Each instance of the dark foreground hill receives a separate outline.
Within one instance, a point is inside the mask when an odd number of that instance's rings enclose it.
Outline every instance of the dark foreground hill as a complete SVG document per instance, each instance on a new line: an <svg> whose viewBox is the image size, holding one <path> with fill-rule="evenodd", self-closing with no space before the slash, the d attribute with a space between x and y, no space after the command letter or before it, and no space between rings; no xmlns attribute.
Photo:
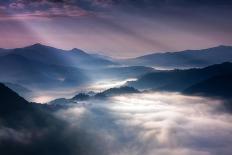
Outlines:
<svg viewBox="0 0 232 155"><path fill-rule="evenodd" d="M86 136L80 131L70 129L68 125L64 122L58 119L48 112L46 106L38 105L28 102L4 85L0 83L0 155L40 155L72 155L76 154L85 155L91 155L95 153L99 154L98 153L98 149L93 147L91 141L90 137L86 138ZM88 143L86 139L90 140Z"/></svg>
<svg viewBox="0 0 232 155"><path fill-rule="evenodd" d="M156 72L147 74L143 76L136 81L128 82L128 85L136 88L143 89L150 89L160 91L172 91L183 92L183 91L195 93L201 93L206 92L204 93L215 95L220 92L220 94L217 95L223 95L222 93L226 93L224 95L229 96L229 92L232 90L230 86L231 82L230 81L232 73L232 63L226 62L228 63L224 63L210 66L205 68L199 69L178 70L164 71Z"/></svg>
<svg viewBox="0 0 232 155"><path fill-rule="evenodd" d="M189 94L201 95L205 96L214 97L219 97L230 99L232 99L232 74L230 73L231 74L226 74L212 77L210 78L193 85L183 91L184 93Z"/></svg>
<svg viewBox="0 0 232 155"><path fill-rule="evenodd" d="M15 115L12 113L18 114L16 113L24 110L27 111L27 110L31 110L33 109L30 103L29 103L24 99L8 88L4 85L0 83L0 114L1 118L6 116Z"/></svg>
<svg viewBox="0 0 232 155"><path fill-rule="evenodd" d="M55 134L50 133L54 133L58 134L56 128L61 128L59 121L55 119L55 118L40 107L28 102L24 99L8 88L4 85L0 83L0 120L1 124L0 131L1 132L0 137L0 154L14 155L17 154L21 155L26 154L39 154L43 153L48 154L54 152L60 153L58 152L60 151L64 152L65 145L63 146L64 148L58 148L52 151L52 147L56 147L56 145L60 145L64 142L58 140ZM47 133L43 132L43 130L47 130ZM52 139L49 138L56 138Z"/></svg>

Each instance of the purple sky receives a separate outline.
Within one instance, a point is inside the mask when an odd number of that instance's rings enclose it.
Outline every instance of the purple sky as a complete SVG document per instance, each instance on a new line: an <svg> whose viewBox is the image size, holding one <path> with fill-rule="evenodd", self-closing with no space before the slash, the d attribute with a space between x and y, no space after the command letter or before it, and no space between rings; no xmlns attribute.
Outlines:
<svg viewBox="0 0 232 155"><path fill-rule="evenodd" d="M189 49L198 49L221 45L232 45L232 22L231 18L232 14L232 2L228 0L189 0L188 2L181 0L92 0L6 0L0 2L0 47L7 48L23 47L37 42L56 47L66 49L79 48L91 52L97 52L116 57L131 57L155 52L166 51L175 51Z"/></svg>

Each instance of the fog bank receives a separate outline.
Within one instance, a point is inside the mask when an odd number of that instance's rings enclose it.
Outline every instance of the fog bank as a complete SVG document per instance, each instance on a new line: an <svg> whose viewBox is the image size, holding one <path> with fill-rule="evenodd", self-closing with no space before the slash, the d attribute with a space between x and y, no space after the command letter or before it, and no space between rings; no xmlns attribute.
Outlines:
<svg viewBox="0 0 232 155"><path fill-rule="evenodd" d="M231 143L232 145L232 115L223 110L222 101L198 97L191 97L173 93L145 93L139 94L113 97L104 101L100 100L92 100L80 103L67 109L63 109L57 112L56 115L69 123L70 129L74 129L80 131L84 131L83 138L88 137L86 144L90 142L100 150L101 154L116 155L165 155L169 154L176 155L216 155L220 154L224 155L228 155L232 154Z"/></svg>

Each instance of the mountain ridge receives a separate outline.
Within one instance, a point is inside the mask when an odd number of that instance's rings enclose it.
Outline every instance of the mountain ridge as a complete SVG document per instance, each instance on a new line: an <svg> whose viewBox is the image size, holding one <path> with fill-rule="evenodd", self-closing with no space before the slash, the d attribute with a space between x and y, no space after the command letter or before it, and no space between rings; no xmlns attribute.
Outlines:
<svg viewBox="0 0 232 155"><path fill-rule="evenodd" d="M4 73L0 76L0 80L3 82L17 83L20 84L37 85L39 87L44 85L45 86L51 87L51 83L52 84L57 87L58 87L59 82L61 84L67 82L74 82L75 84L75 81L81 83L79 82L84 81L80 79L87 79L86 75L84 74L82 70L77 68L71 67L62 66L50 64L47 64L39 61L33 60L28 59L23 56L15 54L8 54L10 55L2 56L0 58L0 71ZM61 78L65 79L62 82Z"/></svg>
<svg viewBox="0 0 232 155"><path fill-rule="evenodd" d="M7 52L1 52L0 56L2 56L11 54L15 54L23 56L29 59L40 61L45 63L49 63L51 64L68 66L77 67L75 66L82 67L89 67L93 66L98 67L102 67L110 65L114 65L117 63L112 62L112 61L97 57L91 54L89 54L80 49L75 48L71 50L64 50L38 43L32 45L21 48L8 49Z"/></svg>
<svg viewBox="0 0 232 155"><path fill-rule="evenodd" d="M181 70L179 69L167 71L162 71L145 74L136 81L132 81L127 83L127 85L137 88L143 89L147 89L172 91L176 91L181 92L191 86L197 83L205 80L214 76L228 74L232 73L232 63L228 62L224 62L226 63L212 65L204 68L197 68Z"/></svg>
<svg viewBox="0 0 232 155"><path fill-rule="evenodd" d="M232 46L227 46L221 45L219 46L197 50L187 50L174 52L154 53L129 59L123 60L121 61L122 63L131 65L134 64L147 66L158 67L181 68L185 67L189 68L196 67L205 67L211 65L228 61L232 62Z"/></svg>

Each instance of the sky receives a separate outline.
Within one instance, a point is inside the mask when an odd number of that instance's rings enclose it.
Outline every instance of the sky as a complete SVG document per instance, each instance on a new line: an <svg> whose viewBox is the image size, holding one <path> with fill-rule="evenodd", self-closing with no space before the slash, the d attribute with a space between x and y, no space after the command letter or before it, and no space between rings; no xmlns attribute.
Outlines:
<svg viewBox="0 0 232 155"><path fill-rule="evenodd" d="M14 48L27 46L36 43L40 43L59 48L66 49L79 48L91 53L99 53L119 58L134 57L150 53L170 51L177 51L189 49L199 49L222 45L232 45L232 1L230 0L136 0L0 0L0 48Z"/></svg>

